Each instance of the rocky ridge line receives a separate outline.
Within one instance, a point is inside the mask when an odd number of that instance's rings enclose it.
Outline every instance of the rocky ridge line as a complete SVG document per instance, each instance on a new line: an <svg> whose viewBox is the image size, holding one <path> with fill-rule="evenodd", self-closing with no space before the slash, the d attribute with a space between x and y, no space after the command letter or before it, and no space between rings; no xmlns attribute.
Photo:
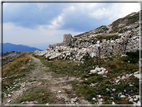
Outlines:
<svg viewBox="0 0 142 107"><path fill-rule="evenodd" d="M64 34L64 37L63 42L51 45L49 45L49 48L43 51L39 51L37 50L33 53L36 55L40 56L44 56L49 59L51 60L56 59L65 59L76 60L81 61L83 57L86 53L89 53L90 56L93 57L98 55L98 50L96 46L95 45L98 39L99 40L101 41L100 46L101 44L101 56L102 58L106 56L105 55L115 54L116 55L122 55L127 53L125 52L134 52L138 50L139 50L139 43L140 39L139 34L139 20L137 20L137 18L139 13L140 12L136 13L137 12L130 14L123 18L119 19L115 21L111 24L107 26L102 26L94 30L77 35L73 37L72 36L71 34ZM135 20L131 23L133 16ZM115 29L117 29L118 32L117 33Z"/></svg>

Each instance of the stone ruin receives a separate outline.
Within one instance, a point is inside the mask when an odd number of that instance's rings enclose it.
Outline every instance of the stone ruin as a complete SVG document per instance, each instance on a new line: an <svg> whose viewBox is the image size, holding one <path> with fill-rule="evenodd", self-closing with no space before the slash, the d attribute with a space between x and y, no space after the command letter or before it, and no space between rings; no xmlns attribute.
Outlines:
<svg viewBox="0 0 142 107"><path fill-rule="evenodd" d="M63 37L63 42L51 45L48 45L50 46L48 47L53 49L57 46L71 46L73 39L72 35L70 34L65 34L63 35L64 39Z"/></svg>

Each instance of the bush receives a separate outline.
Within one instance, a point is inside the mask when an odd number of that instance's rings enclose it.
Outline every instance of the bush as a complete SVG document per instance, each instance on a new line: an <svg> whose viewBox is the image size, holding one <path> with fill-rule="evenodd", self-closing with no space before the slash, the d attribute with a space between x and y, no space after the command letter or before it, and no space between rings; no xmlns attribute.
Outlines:
<svg viewBox="0 0 142 107"><path fill-rule="evenodd" d="M138 63L139 59L139 51L138 50L135 52L128 52L126 53L127 57L123 57L122 60L126 62L131 61L129 62L133 64Z"/></svg>

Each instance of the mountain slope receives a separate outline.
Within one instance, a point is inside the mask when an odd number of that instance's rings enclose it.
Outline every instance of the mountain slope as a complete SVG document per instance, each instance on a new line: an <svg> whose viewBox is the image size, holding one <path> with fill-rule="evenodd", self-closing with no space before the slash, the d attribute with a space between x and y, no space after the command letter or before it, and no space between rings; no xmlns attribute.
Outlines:
<svg viewBox="0 0 142 107"><path fill-rule="evenodd" d="M134 12L122 18L117 19L117 20L106 26L104 25L101 26L96 29L80 34L73 36L78 39L82 38L80 39L84 38L94 36L98 34L107 33L123 33L129 31L133 31L138 32L139 28L139 12Z"/></svg>
<svg viewBox="0 0 142 107"><path fill-rule="evenodd" d="M32 52L36 50L40 50L42 49L38 49L36 48L23 45L17 45L9 43L3 43L3 53L13 51L21 51L28 52Z"/></svg>

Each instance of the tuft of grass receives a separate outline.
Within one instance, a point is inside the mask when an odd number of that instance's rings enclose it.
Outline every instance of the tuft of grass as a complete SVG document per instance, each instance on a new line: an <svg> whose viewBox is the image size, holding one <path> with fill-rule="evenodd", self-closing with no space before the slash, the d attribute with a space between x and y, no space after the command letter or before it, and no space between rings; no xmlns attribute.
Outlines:
<svg viewBox="0 0 142 107"><path fill-rule="evenodd" d="M110 34L104 34L96 36L97 40L102 40L103 39L110 40L114 40L119 38L121 37L117 35L119 34L112 34L114 35Z"/></svg>
<svg viewBox="0 0 142 107"><path fill-rule="evenodd" d="M15 80L18 80L17 82L20 82L22 80L22 77L25 77L27 72L29 72L29 70L33 69L34 65L31 60L31 62L28 61L32 59L31 58L26 51L26 53L25 53L24 53L18 56L15 60L10 63L9 63L5 66L3 68L3 78L4 78L2 82L3 86L2 84L2 88L3 92L8 94L9 93L13 91L18 89L20 86L14 86L15 84L14 85ZM11 87L14 87L8 91L7 89ZM30 65L30 66L28 65L29 63ZM20 79L20 81L19 80L17 79Z"/></svg>
<svg viewBox="0 0 142 107"><path fill-rule="evenodd" d="M11 77L16 75L17 74L22 73L23 69L22 67L24 67L29 61L30 60L31 60L30 56L28 56L28 53L25 53L21 54L21 55L17 57L17 59L10 63L6 66L3 67L3 77L9 77L10 76Z"/></svg>
<svg viewBox="0 0 142 107"><path fill-rule="evenodd" d="M13 104L17 104L28 101L28 102L33 101L37 101L37 104L47 104L45 103L55 104L57 101L56 97L45 87L41 86L39 87L31 87L25 91L24 91L22 96L19 97L21 98L16 98L18 99L14 101Z"/></svg>
<svg viewBox="0 0 142 107"><path fill-rule="evenodd" d="M48 71L54 72L55 75L53 76L64 76L68 75L69 76L73 76L80 77L83 73L88 72L90 71L88 70L91 70L93 65L97 63L92 59L91 58L92 57L89 57L91 55L87 54L86 53L86 57L85 55L82 60L85 59L84 64L81 63L76 61L75 63L75 61L65 60L54 60L50 61L47 59L43 57L35 56L38 58L39 58L44 65L50 68ZM89 58L87 58L88 56Z"/></svg>
<svg viewBox="0 0 142 107"><path fill-rule="evenodd" d="M80 60L84 61L84 63L74 62L76 61L64 60L59 60L47 61L49 60L43 57L37 57L41 60L44 65L49 67L51 72L55 72L53 73L57 76L67 76L65 75L72 76L81 77L81 80L83 81L72 81L71 83L73 87L73 89L71 90L65 90L67 94L71 97L76 97L71 93L73 93L77 96L82 97L82 96L91 103L96 105L97 101L93 101L92 98L97 98L97 95L101 95L104 100L103 103L106 104L111 104L112 102L113 101L118 104L128 104L132 103L128 101L128 95L132 96L134 95L138 95L139 93L139 79L133 76L131 76L128 78L121 80L119 80L119 84L115 82L117 77L120 76L126 75L127 74L131 74L139 70L139 66L138 62L134 63L130 63L122 57L119 55L109 55L105 57L107 58L101 59L101 66L105 68L108 72L105 78L103 75L93 74L89 75L90 70L94 69L97 65L98 59L97 57L91 58L89 54L87 52L86 55ZM128 59L130 59L134 60L134 56L133 55L137 53L127 53L128 57ZM120 94L121 93L127 97L124 99L119 96L119 92ZM112 89L117 89L114 91L112 91ZM133 86L128 85L130 84L133 84ZM94 86L91 86L91 84L94 84ZM108 87L109 91L106 90ZM125 89L126 91L126 92L124 91ZM113 99L110 98L114 97L113 98Z"/></svg>
<svg viewBox="0 0 142 107"><path fill-rule="evenodd" d="M121 80L120 80L118 84L116 83L115 82L116 77L125 75L133 73L139 70L139 67L138 62L134 64L133 63L129 63L123 60L124 59L120 56L119 55L115 56L111 55L113 56L107 56L107 58L101 60L101 66L107 69L108 70L108 74L105 75L108 77L104 77L101 75L95 74L89 75L88 73L90 72L86 72L82 74L82 78L80 79L84 80L82 82L72 83L73 87L73 90L76 90L77 95L80 96L84 96L84 98L93 104L97 103L95 102L97 101L93 101L92 98L97 98L97 95L101 95L104 100L103 104L111 104L112 102L113 101L118 104L131 104L128 99L128 95L132 96L134 95L138 95L139 93L139 79L133 76L131 76L128 78ZM126 96L126 98L124 99L117 95L122 92L122 94ZM87 62L91 59L90 58L86 56L86 58L85 58ZM90 84L95 84L94 86L90 86ZM116 89L116 91L112 91L112 89ZM111 91L107 91L106 89L107 88ZM133 86L128 85L130 84L133 84ZM129 58L132 55L128 55ZM126 92L123 90L127 90ZM90 64L86 65L89 66L89 65ZM113 99L110 98L113 97ZM80 85L75 85L78 84ZM86 62L85 64L87 64Z"/></svg>

